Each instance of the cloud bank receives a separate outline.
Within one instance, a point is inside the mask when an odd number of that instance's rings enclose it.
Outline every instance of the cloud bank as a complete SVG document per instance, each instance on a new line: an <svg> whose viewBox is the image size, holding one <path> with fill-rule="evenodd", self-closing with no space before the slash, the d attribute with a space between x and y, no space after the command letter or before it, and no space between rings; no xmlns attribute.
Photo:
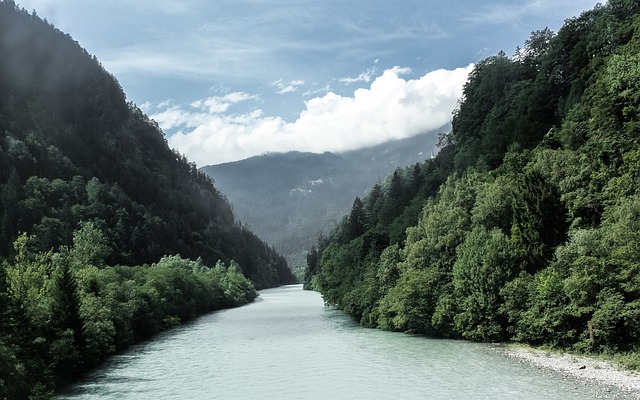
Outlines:
<svg viewBox="0 0 640 400"><path fill-rule="evenodd" d="M331 92L307 101L306 106L294 122L288 122L280 117L265 116L260 109L242 113L230 113L234 105L258 99L254 96L239 92L199 100L183 106L159 105L155 107L148 105L144 107L165 131L170 130L176 132L168 138L170 145L201 166L234 161L269 152L303 151L316 152L338 152L356 149L381 143L393 139L405 138L440 127L451 120L453 110L462 94L462 89L472 68L473 64L466 67L450 70L441 69L430 72L417 79L403 79L409 69L397 67L386 70L372 82L369 88L361 88L354 91L353 96L341 96Z"/></svg>

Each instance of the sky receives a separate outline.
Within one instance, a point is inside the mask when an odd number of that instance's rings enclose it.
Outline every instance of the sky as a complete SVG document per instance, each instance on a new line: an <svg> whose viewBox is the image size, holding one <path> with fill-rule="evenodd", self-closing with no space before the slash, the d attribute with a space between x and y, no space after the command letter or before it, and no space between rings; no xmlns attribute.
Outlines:
<svg viewBox="0 0 640 400"><path fill-rule="evenodd" d="M136 0L15 0L18 5L37 14L71 36L118 79L129 99L160 124L170 146L202 166L239 160L264 153L288 151L337 152L356 149L435 130L449 122L473 64L502 50L511 56L536 31L548 27L556 33L564 21L596 6L597 0L367 0Z"/></svg>

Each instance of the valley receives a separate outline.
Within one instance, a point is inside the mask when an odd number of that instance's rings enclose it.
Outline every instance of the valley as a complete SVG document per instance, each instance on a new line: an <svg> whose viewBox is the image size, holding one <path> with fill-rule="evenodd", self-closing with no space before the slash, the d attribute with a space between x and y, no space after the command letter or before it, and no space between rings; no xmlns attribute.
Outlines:
<svg viewBox="0 0 640 400"><path fill-rule="evenodd" d="M200 169L210 176L232 205L234 214L241 223L246 225L259 236L287 258L289 266L298 271L306 266L306 255L311 246L315 245L320 235L328 235L332 229L350 210L356 197L364 197L376 182L383 182L395 169L422 162L426 159L434 157L438 150L438 134L449 132L452 127L448 124L436 130L405 139L392 141L381 145L343 153L328 153L320 154L295 152L266 154L240 161L204 167Z"/></svg>

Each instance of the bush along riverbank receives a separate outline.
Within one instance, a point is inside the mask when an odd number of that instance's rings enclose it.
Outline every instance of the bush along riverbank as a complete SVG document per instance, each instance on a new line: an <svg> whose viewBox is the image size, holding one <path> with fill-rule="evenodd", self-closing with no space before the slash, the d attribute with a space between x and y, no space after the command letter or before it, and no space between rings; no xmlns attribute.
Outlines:
<svg viewBox="0 0 640 400"><path fill-rule="evenodd" d="M27 235L20 236L14 244L15 256L0 267L0 306L3 334L0 338L0 398L50 398L54 389L71 381L109 356L174 325L214 310L242 305L252 301L258 295L252 283L242 275L236 263L227 266L220 262L213 267L206 266L199 260L194 261L175 256L167 256L152 265L134 266L109 266L105 264L106 239L93 223L86 223L75 233L73 246L45 252L33 250L34 241Z"/></svg>

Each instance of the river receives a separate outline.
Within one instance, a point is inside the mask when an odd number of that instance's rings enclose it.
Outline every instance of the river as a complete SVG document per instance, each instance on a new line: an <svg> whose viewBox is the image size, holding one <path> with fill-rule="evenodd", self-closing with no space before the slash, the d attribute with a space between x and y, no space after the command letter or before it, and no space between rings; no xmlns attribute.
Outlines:
<svg viewBox="0 0 640 400"><path fill-rule="evenodd" d="M435 339L363 328L354 323L340 311L325 307L319 294L303 290L297 285L261 291L256 302L244 307L216 312L165 332L150 341L131 347L128 351L112 357L98 369L59 395L57 399L190 399L451 399L561 399L620 398L602 388L591 386L519 363L493 350L491 345L449 340Z"/></svg>

